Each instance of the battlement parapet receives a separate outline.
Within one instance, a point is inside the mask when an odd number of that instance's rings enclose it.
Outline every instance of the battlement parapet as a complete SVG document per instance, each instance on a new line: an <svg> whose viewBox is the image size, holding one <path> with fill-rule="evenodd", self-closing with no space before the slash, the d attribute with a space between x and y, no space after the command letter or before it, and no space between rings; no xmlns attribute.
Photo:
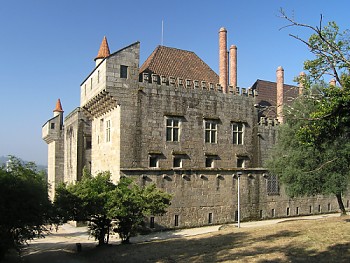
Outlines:
<svg viewBox="0 0 350 263"><path fill-rule="evenodd" d="M215 83L197 80L178 78L180 77L169 76L169 77L161 75L146 73L148 72L143 72L145 73L140 74L140 82L143 83L161 85L187 89L200 89L210 91L214 91L222 93L223 89L219 83ZM256 90L249 88L244 88L229 86L228 89L228 93L235 95L247 96L251 97L255 97L258 95Z"/></svg>
<svg viewBox="0 0 350 263"><path fill-rule="evenodd" d="M277 118L276 118L260 117L259 124L261 126L278 126L280 124Z"/></svg>

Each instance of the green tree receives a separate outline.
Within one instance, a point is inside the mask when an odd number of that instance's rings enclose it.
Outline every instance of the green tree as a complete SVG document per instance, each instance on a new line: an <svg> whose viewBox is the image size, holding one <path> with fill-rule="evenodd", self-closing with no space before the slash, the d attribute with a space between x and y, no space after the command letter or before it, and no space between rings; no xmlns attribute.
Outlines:
<svg viewBox="0 0 350 263"><path fill-rule="evenodd" d="M163 215L170 204L171 195L157 189L154 184L141 188L129 178L122 178L115 191L111 205L110 216L118 221L115 230L121 238L123 243L129 243L129 239L137 233L141 226L146 216L153 215Z"/></svg>
<svg viewBox="0 0 350 263"><path fill-rule="evenodd" d="M274 174L279 175L280 180L286 187L287 193L291 196L311 196L319 194L329 195L333 194L336 196L341 212L346 213L341 197L343 193L347 191L350 174L350 142L340 137L336 137L316 145L311 143L304 143L304 138L298 137L298 132L303 129L305 125L309 125L310 114L312 114L318 104L309 97L299 97L290 108L286 114L286 122L280 126L278 139L271 156L267 164L268 169Z"/></svg>
<svg viewBox="0 0 350 263"><path fill-rule="evenodd" d="M294 34L289 34L294 38L304 43L315 57L304 62L304 69L308 71L308 77L302 81L307 90L314 85L319 85L323 86L322 92L311 98L317 101L314 111L310 113L309 120L298 132L304 143L318 145L331 140L336 137L345 138L349 137L350 117L348 113L350 109L350 77L349 73L350 65L350 45L349 30L341 31L334 21L330 22L325 26L323 26L323 19L322 15L318 26L312 26L298 22L287 16L283 10L281 10L282 18L286 19L289 23L286 27L296 27L299 29L306 29L311 31L311 35L307 41ZM339 86L338 87L324 83L324 77L329 76L335 79Z"/></svg>
<svg viewBox="0 0 350 263"><path fill-rule="evenodd" d="M55 207L58 215L62 222L69 220L84 221L89 222L89 226L90 234L94 236L98 241L99 245L108 244L110 229L114 222L116 226L115 231L119 233L123 243L128 243L131 236L137 233L147 214L160 215L165 213L170 203L170 195L159 190L153 185L142 188L138 186L129 178L121 178L120 182L116 185L110 182L110 172L103 172L94 177L90 175L84 175L81 181L68 185L61 184L56 190Z"/></svg>
<svg viewBox="0 0 350 263"><path fill-rule="evenodd" d="M95 237L99 245L108 244L109 238L109 230L111 226L112 219L108 215L110 199L114 192L113 191L116 187L111 181L109 172L103 172L94 177L89 174L84 175L81 181L76 182L76 184L71 184L67 185L61 184L56 190L54 206L62 222L65 222L69 220L81 221L88 222L88 225L91 235Z"/></svg>
<svg viewBox="0 0 350 263"><path fill-rule="evenodd" d="M51 203L48 197L47 186L44 173L38 171L34 163L24 163L15 157L10 157L9 167L0 167L0 184L1 188L0 195L0 260L9 249L18 249L29 240L38 237L42 237L44 233L48 232L45 225L50 223L50 219Z"/></svg>
<svg viewBox="0 0 350 263"><path fill-rule="evenodd" d="M311 53L315 55L314 59L305 61L304 67L309 73L308 78L298 80L305 86L305 93L290 107L285 107L286 123L280 128L278 141L271 159L268 163L269 169L280 176L281 181L285 183L289 194L293 196L298 195L333 194L337 197L340 210L344 215L345 211L341 196L347 190L350 177L349 172L350 151L349 136L350 118L348 113L350 109L350 83L349 78L350 58L349 53L350 49L348 31L341 32L335 22L329 22L325 27L321 17L319 25L315 27L297 22L281 11L282 17L291 23L285 27L291 26L311 30L312 34L307 41L295 35L291 36L306 44ZM325 83L324 78L328 74L338 82L339 86L330 85Z"/></svg>

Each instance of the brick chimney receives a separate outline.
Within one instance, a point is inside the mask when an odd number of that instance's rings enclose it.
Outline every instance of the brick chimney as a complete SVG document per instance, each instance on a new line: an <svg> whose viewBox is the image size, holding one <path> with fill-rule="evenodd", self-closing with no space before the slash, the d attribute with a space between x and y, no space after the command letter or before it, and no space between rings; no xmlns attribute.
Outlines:
<svg viewBox="0 0 350 263"><path fill-rule="evenodd" d="M222 87L223 91L223 93L227 93L228 79L228 63L227 44L227 31L223 26L219 31L219 83Z"/></svg>
<svg viewBox="0 0 350 263"><path fill-rule="evenodd" d="M230 48L230 60L229 58L230 64L230 75L229 73L230 79L230 85L234 87L232 88L236 88L237 86L237 48L235 45L231 45Z"/></svg>
<svg viewBox="0 0 350 263"><path fill-rule="evenodd" d="M303 95L304 89L304 84L306 76L305 72L300 72L299 77L299 95Z"/></svg>
<svg viewBox="0 0 350 263"><path fill-rule="evenodd" d="M276 71L276 75L277 93L277 98L276 102L277 112L277 118L280 123L283 123L283 110L284 98L283 94L284 84L284 69L280 66L279 66Z"/></svg>
<svg viewBox="0 0 350 263"><path fill-rule="evenodd" d="M334 78L330 80L329 83L331 86L336 86L336 78L335 80Z"/></svg>

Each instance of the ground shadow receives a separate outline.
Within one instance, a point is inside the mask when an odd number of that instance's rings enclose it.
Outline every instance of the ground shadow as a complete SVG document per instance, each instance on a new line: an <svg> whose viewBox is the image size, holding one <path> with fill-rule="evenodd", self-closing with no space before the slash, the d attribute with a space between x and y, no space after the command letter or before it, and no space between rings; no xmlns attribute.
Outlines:
<svg viewBox="0 0 350 263"><path fill-rule="evenodd" d="M283 228L277 228L277 225L260 229L250 232L243 229L229 228L213 233L189 237L180 237L174 233L170 232L165 236L166 240L148 239L151 241L124 245L112 245L101 247L96 247L95 244L83 244L83 250L79 253L75 251L74 243L67 250L52 251L43 251L24 257L24 262L34 262L38 263L45 262L53 263L58 262L79 262L83 263L98 262L104 263L131 262L159 262L163 263L180 262L249 262L270 263L289 262L296 263L349 262L350 254L350 242L340 240L331 246L316 250L307 245L308 240L304 240L304 233L313 225L312 221L302 228L294 225L294 229L287 225ZM324 228L325 233L330 228L327 223L327 228Z"/></svg>

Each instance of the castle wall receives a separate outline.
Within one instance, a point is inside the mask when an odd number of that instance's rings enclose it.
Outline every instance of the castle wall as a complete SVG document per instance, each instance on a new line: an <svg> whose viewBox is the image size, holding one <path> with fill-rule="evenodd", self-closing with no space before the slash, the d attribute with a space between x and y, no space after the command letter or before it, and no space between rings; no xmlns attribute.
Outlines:
<svg viewBox="0 0 350 263"><path fill-rule="evenodd" d="M178 88L170 86L144 83L140 83L140 87L137 93L137 104L132 106L133 110L125 109L121 117L130 122L130 130L136 130L132 136L126 137L122 136L123 142L127 146L126 151L130 153L132 142L137 142L136 149L129 158L124 158L124 164L121 168L129 168L133 167L144 168L149 168L149 156L155 153L160 156L159 169L168 169L173 167L173 156L178 155L183 155L183 169L199 169L204 167L206 156L212 155L215 159L213 168L224 169L237 167L237 158L244 156L246 160L246 167L251 167L256 157L253 148L254 127L257 119L257 115L253 103L253 97L245 95L226 94L213 90L208 90L188 88ZM166 141L166 121L169 117L180 120L179 141ZM244 143L239 145L232 143L232 123L244 123ZM217 141L213 143L205 143L205 121L211 121L217 124ZM128 116L129 112L137 116L136 122L132 123L133 119Z"/></svg>
<svg viewBox="0 0 350 263"><path fill-rule="evenodd" d="M73 183L74 182L81 179L82 171L85 165L89 169L91 169L91 123L86 117L83 113L79 107L72 112L65 118L64 143L65 152L64 157L64 181Z"/></svg>
<svg viewBox="0 0 350 263"><path fill-rule="evenodd" d="M264 167L266 162L267 161L272 150L274 145L275 145L277 139L278 121L273 119L270 119L262 117L258 125L257 148L259 156L258 157L258 166L260 167Z"/></svg>
<svg viewBox="0 0 350 263"><path fill-rule="evenodd" d="M161 216L154 216L155 229L170 228L196 227L213 224L220 224L237 222L237 214L238 204L237 191L238 183L235 175L237 171L215 171L193 170L183 172L169 171L142 171L125 171L125 175L131 177L141 186L155 183L158 188L172 194L171 205L165 215ZM240 178L240 207L241 221L257 220L284 217L320 214L325 213L338 212L338 205L335 196L321 196L293 198L288 197L283 186L279 184L279 191L269 195L268 188L268 176L263 169L246 169ZM349 194L344 199L349 207ZM176 216L178 221L178 225L175 225L175 220Z"/></svg>
<svg viewBox="0 0 350 263"><path fill-rule="evenodd" d="M80 104L81 106L85 105L88 101L92 99L102 91L106 88L106 84L107 78L106 73L107 65L106 60L103 60L91 73L83 82L80 87Z"/></svg>
<svg viewBox="0 0 350 263"><path fill-rule="evenodd" d="M64 169L63 171L64 163L64 156L63 135L62 137L48 144L48 174L49 192L49 196L51 200L53 200L55 195L55 188L59 183L64 181Z"/></svg>
<svg viewBox="0 0 350 263"><path fill-rule="evenodd" d="M311 214L337 211L336 199L321 196L290 199L287 195L283 187L262 167L275 142L277 124L274 120L262 119L258 121L258 109L254 107L256 102L251 89L248 93L243 88L241 93L238 88L229 86L225 95L221 86L196 80L184 80L144 73L139 77L139 43L137 42L114 53L101 61L81 85L81 111L75 111L66 118L65 129L65 142L43 128L43 136L49 144L49 173L57 175L63 174L59 167L63 167L61 155L63 144L65 148L65 168L67 181L78 180L84 163L91 161L91 173L95 175L102 171L111 171L113 183L117 183L121 176L132 177L141 187L153 183L159 188L173 195L171 204L165 216L155 217L156 228L192 227L213 224L231 223L237 221L237 189L238 185L237 172L243 172L240 179L241 205L241 220L247 220ZM240 124L243 129L243 143L234 143L233 124ZM173 139L174 133L169 137L168 120L177 121L178 139ZM86 149L86 138L91 130L92 150ZM210 126L210 142L206 142L207 130L207 122ZM182 161L175 165L175 158Z"/></svg>
<svg viewBox="0 0 350 263"><path fill-rule="evenodd" d="M114 109L102 115L98 118L94 118L92 122L92 174L96 174L99 172L110 171L112 175L112 179L115 183L119 180L120 172L120 159L123 155L120 149L121 140L120 137L121 130L120 121L120 114L121 110L120 105Z"/></svg>

